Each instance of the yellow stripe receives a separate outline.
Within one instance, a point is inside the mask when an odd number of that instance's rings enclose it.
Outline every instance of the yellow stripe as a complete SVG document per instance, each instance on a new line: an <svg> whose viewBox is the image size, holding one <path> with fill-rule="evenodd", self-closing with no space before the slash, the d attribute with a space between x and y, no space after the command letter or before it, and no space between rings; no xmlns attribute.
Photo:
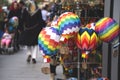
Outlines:
<svg viewBox="0 0 120 80"><path fill-rule="evenodd" d="M100 37L101 39L105 38L109 36L117 30L119 29L119 26L117 25L112 28L114 29L111 29L104 35Z"/></svg>

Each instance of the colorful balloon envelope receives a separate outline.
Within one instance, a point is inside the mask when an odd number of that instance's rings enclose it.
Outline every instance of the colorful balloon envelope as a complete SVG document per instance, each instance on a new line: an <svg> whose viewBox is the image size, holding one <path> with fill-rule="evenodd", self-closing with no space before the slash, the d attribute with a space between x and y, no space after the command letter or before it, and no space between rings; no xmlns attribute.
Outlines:
<svg viewBox="0 0 120 80"><path fill-rule="evenodd" d="M57 22L58 18L58 16L55 16L53 20L54 21L52 21L50 26L55 28L59 29L58 26Z"/></svg>
<svg viewBox="0 0 120 80"><path fill-rule="evenodd" d="M60 36L58 30L58 29L51 27L47 27L43 29L42 30L39 35L38 37L38 41L39 47L41 53L49 56L54 55L56 54L59 48L59 44Z"/></svg>
<svg viewBox="0 0 120 80"><path fill-rule="evenodd" d="M61 35L65 35L68 39L70 36L74 36L74 34L75 34L79 31L80 25L80 18L75 14L71 12L66 12L62 14L61 14L58 19L58 20L57 24L58 22L59 31Z"/></svg>
<svg viewBox="0 0 120 80"><path fill-rule="evenodd" d="M77 40L76 41L78 48L79 48L83 51L89 51L93 50L97 47L98 41L98 36L94 30L93 29L85 28L87 27L83 28L80 28L80 29L77 35Z"/></svg>
<svg viewBox="0 0 120 80"><path fill-rule="evenodd" d="M53 21L51 24L51 27L58 28L57 21Z"/></svg>
<svg viewBox="0 0 120 80"><path fill-rule="evenodd" d="M101 18L97 23L96 21L95 30L99 36L102 41L107 42L108 42L108 43L113 41L114 40L118 37L120 32L120 28L117 22L113 19L108 17L103 17L105 18Z"/></svg>

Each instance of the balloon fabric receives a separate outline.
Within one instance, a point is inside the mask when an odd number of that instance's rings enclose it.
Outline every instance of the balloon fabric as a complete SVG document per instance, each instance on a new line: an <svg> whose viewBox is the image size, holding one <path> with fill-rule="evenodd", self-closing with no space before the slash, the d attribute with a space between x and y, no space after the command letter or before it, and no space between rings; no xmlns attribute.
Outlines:
<svg viewBox="0 0 120 80"><path fill-rule="evenodd" d="M98 36L96 32L92 29L86 28L80 28L80 29L77 35L77 40L76 41L78 48L79 48L84 51L89 51L93 50L97 47L98 41Z"/></svg>
<svg viewBox="0 0 120 80"><path fill-rule="evenodd" d="M46 27L43 29L42 30L39 35L38 38L38 40L39 48L42 54L49 55L49 56L54 55L57 53L59 47L59 43L60 37L59 33L57 29L53 27Z"/></svg>
<svg viewBox="0 0 120 80"><path fill-rule="evenodd" d="M120 32L120 28L117 22L113 19L108 17L103 17L105 18L101 18L97 23L96 21L95 30L99 36L102 41L109 43L113 41L118 37Z"/></svg>
<svg viewBox="0 0 120 80"><path fill-rule="evenodd" d="M80 24L80 19L77 15L72 12L66 12L62 14L61 14L58 19L57 22L60 34L61 35L63 35L68 38L71 36L74 36L79 30L81 23Z"/></svg>

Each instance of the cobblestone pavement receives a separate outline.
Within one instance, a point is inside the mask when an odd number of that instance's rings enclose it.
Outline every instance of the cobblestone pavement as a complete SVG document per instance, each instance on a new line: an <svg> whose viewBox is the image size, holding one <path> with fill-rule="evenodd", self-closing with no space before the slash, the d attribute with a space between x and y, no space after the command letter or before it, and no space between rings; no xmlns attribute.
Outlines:
<svg viewBox="0 0 120 80"><path fill-rule="evenodd" d="M25 49L22 49L16 53L15 54L7 55L0 55L0 80L50 80L50 75L48 74L43 74L41 71L41 67L45 66L49 66L49 64L47 64L43 65L42 56L40 56L40 53L37 58L37 63L35 64L31 64L33 63L28 64L26 61L26 57L25 50L27 49L23 48ZM63 67L59 66L57 68L57 76L55 77L60 78L62 77L62 68Z"/></svg>

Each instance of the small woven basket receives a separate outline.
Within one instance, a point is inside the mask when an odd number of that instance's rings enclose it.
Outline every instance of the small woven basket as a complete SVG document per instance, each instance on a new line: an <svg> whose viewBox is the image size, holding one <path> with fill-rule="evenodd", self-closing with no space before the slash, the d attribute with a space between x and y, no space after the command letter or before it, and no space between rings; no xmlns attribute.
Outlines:
<svg viewBox="0 0 120 80"><path fill-rule="evenodd" d="M41 70L42 73L45 74L50 74L50 68L48 67L42 67Z"/></svg>

